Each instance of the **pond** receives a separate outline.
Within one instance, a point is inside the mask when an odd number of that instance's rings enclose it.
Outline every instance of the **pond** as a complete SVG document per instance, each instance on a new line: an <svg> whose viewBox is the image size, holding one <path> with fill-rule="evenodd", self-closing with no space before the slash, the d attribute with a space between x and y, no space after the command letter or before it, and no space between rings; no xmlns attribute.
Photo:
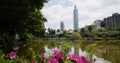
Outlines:
<svg viewBox="0 0 120 63"><path fill-rule="evenodd" d="M93 43L83 43L79 46L76 45L76 43L74 43L77 49L80 48L81 48L82 51L92 52L93 54L99 58L101 58L108 61L112 63L120 63L120 43L112 42L107 43L103 42L96 42L98 43L95 42ZM99 63L99 62L98 61L98 63Z"/></svg>
<svg viewBox="0 0 120 63"><path fill-rule="evenodd" d="M96 60L95 63L120 63L120 43L108 42L110 43L98 42L81 42L83 43L79 42L72 42L71 47L69 54L75 54L85 56L87 56L85 55L89 53L94 55L91 56ZM51 53L53 49L57 49L60 50L56 47L52 49L47 48L49 47L45 47L45 51L48 52L50 52L51 49Z"/></svg>

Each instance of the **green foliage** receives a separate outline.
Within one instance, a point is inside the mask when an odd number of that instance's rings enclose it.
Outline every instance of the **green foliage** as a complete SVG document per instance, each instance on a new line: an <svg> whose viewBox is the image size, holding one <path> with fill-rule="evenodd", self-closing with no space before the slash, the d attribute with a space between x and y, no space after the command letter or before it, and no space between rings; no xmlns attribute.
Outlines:
<svg viewBox="0 0 120 63"><path fill-rule="evenodd" d="M2 37L1 35L0 38L0 49L1 49L5 52L7 52L11 50L13 50L14 44L15 46L14 42L14 38L12 37L8 38L10 37L6 37L9 36L9 33L3 33Z"/></svg>
<svg viewBox="0 0 120 63"><path fill-rule="evenodd" d="M90 43L88 44L84 43L86 44L82 43L83 47L84 47L86 52L87 52L87 56L86 54L88 61L96 60L94 59L93 58L93 54L95 54L95 53L98 48L96 46L98 45L95 43ZM84 45L83 46L83 44L84 44Z"/></svg>
<svg viewBox="0 0 120 63"><path fill-rule="evenodd" d="M35 54L40 54L45 52L44 47L47 45L50 49L53 45L54 44L47 42L46 43L43 41L36 41L32 42L27 42L26 45L25 43L23 47L21 44L20 49L18 52L19 57L20 56L24 56L26 58L33 59ZM51 44L51 45L50 46L50 44Z"/></svg>
<svg viewBox="0 0 120 63"><path fill-rule="evenodd" d="M89 25L87 28L90 33L93 29L92 25Z"/></svg>
<svg viewBox="0 0 120 63"><path fill-rule="evenodd" d="M56 30L49 28L48 29L48 37L51 37L49 38L54 37L55 37Z"/></svg>
<svg viewBox="0 0 120 63"><path fill-rule="evenodd" d="M74 32L73 35L73 40L77 40L82 38L79 33L80 32Z"/></svg>
<svg viewBox="0 0 120 63"><path fill-rule="evenodd" d="M41 10L44 4L45 3L49 0L33 0L35 1L31 0L19 0L21 1L17 0L16 1L12 0L8 1L10 0L2 0L0 3L0 9L1 7L0 13L1 19L0 23L0 27L1 33L8 32L13 33L18 32L22 32L28 30L29 30L28 26L32 26L38 23L40 26L41 24L36 21L43 21L43 17L40 11L38 10ZM34 27L36 28L33 28L35 31L37 27ZM38 26L37 24L36 26Z"/></svg>
<svg viewBox="0 0 120 63"><path fill-rule="evenodd" d="M58 30L57 28L57 32L60 32L59 28Z"/></svg>
<svg viewBox="0 0 120 63"><path fill-rule="evenodd" d="M31 59L32 60L38 61L36 63L48 63L48 62L51 58L52 55L47 57L45 57L45 62L43 62L41 58L40 59L40 54L43 54L45 52L39 53L39 52L45 49L43 48L45 47L42 47L44 44L44 46L48 44L42 42L40 43L32 42L34 43L29 43L24 46L23 49L19 51L17 51L17 55L16 55L15 59L11 60L12 59L9 59L8 55L6 58L6 54L3 58L3 56L0 56L0 63L31 63ZM59 60L60 59L55 57L59 62L60 63L75 63L73 62L72 61L68 59L68 55L67 55L70 50L71 46L73 43L74 42L62 41L57 41L59 42L54 42L54 45L58 47L60 49L60 53L62 53L64 58L66 59L62 60L61 59ZM19 55L19 54L22 50L22 53L21 54L23 55ZM41 44L41 47L41 48L39 48L40 46ZM38 47L39 49L37 49ZM25 52L27 53L24 53Z"/></svg>
<svg viewBox="0 0 120 63"><path fill-rule="evenodd" d="M119 39L120 38L119 34L120 36L120 31L110 30L109 31L97 32L95 35L99 38L103 38L106 39L104 38L109 39Z"/></svg>
<svg viewBox="0 0 120 63"><path fill-rule="evenodd" d="M105 27L106 25L105 21L102 21L100 24L101 27Z"/></svg>
<svg viewBox="0 0 120 63"><path fill-rule="evenodd" d="M81 28L81 32L85 32L85 29L83 28Z"/></svg>
<svg viewBox="0 0 120 63"><path fill-rule="evenodd" d="M73 42L63 41L58 41L53 44L59 48L57 49L61 49L59 50L64 54L67 54L70 50L72 43ZM63 56L67 57L65 55Z"/></svg>
<svg viewBox="0 0 120 63"><path fill-rule="evenodd" d="M89 32L85 31L87 32L82 32L80 33L83 38L94 38L94 33L93 32Z"/></svg>
<svg viewBox="0 0 120 63"><path fill-rule="evenodd" d="M16 40L16 39L15 35L17 34L22 36L18 37L23 40L23 41L27 39L31 39L31 38L39 33L41 33L41 36L44 36L44 31L45 33L44 27L44 23L46 20L42 14L42 12L40 11L43 7L45 2L46 4L48 0L1 0L0 3L0 19L1 17L0 24L0 42L2 43L3 49L12 49L14 47Z"/></svg>
<svg viewBox="0 0 120 63"><path fill-rule="evenodd" d="M23 33L19 36L21 37L20 40L23 41L27 41L27 39L32 39L33 37L34 36L30 33Z"/></svg>
<svg viewBox="0 0 120 63"><path fill-rule="evenodd" d="M83 38L88 38L96 40L113 40L120 39L120 28L119 27L113 28L104 29L98 30L94 30L92 29L92 25L90 25L89 27L88 25L88 30L90 31L85 30L85 28L81 28L81 33L80 33ZM101 23L101 27L105 27L105 25L104 21L102 22ZM102 25L102 23L103 23L103 24Z"/></svg>
<svg viewBox="0 0 120 63"><path fill-rule="evenodd" d="M118 31L109 31L105 33L105 36L108 37L116 37L120 35L120 32Z"/></svg>
<svg viewBox="0 0 120 63"><path fill-rule="evenodd" d="M21 57L15 56L17 57L13 60L10 60L8 56L5 56L5 53L4 55L2 50L0 50L0 63L21 63L21 61L23 57Z"/></svg>
<svg viewBox="0 0 120 63"><path fill-rule="evenodd" d="M64 61L64 63L73 63L70 61Z"/></svg>

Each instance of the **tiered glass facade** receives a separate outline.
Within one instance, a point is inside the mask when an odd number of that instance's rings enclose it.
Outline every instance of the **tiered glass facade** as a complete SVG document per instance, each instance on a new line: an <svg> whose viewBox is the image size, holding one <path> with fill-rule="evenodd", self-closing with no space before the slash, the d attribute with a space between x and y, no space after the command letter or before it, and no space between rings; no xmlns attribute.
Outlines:
<svg viewBox="0 0 120 63"><path fill-rule="evenodd" d="M74 25L73 23L74 27L74 30L78 30L79 26L78 19L78 10L76 8L76 4L73 11L73 17Z"/></svg>

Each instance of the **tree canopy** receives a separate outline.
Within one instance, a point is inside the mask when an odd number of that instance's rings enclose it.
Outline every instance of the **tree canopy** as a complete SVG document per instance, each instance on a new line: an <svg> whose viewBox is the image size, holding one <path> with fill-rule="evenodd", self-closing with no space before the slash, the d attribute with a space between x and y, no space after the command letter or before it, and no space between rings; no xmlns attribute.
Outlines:
<svg viewBox="0 0 120 63"><path fill-rule="evenodd" d="M31 35L35 35L39 33L44 33L45 29L44 28L44 23L47 19L43 16L41 11L40 11L43 7L45 3L47 3L48 0L0 0L0 43L2 42L5 46L9 46L10 41L13 44L12 42L14 42L15 35L17 34L21 35L22 34L26 34L25 35L28 33L29 35L33 34ZM21 36L25 36L23 35Z"/></svg>
<svg viewBox="0 0 120 63"><path fill-rule="evenodd" d="M88 27L88 31L92 32L91 31L93 30L92 25L89 25Z"/></svg>
<svg viewBox="0 0 120 63"><path fill-rule="evenodd" d="M73 40L81 39L81 36L79 32L74 32L73 35Z"/></svg>
<svg viewBox="0 0 120 63"><path fill-rule="evenodd" d="M43 22L44 22L44 18L40 10L41 10L44 5L44 3L45 3L49 0L1 0L0 3L0 19L1 17L0 22L0 32L1 30L0 34L4 34L2 33L6 32L11 34L14 33L12 34L24 32L29 32L31 33L40 31L40 29L42 29L44 27Z"/></svg>
<svg viewBox="0 0 120 63"><path fill-rule="evenodd" d="M100 24L101 27L105 27L106 25L105 21L102 21Z"/></svg>

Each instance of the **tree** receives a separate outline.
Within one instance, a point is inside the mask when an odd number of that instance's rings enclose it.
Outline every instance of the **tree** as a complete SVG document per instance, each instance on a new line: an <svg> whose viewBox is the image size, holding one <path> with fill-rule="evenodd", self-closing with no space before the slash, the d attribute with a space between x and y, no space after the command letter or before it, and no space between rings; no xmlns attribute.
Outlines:
<svg viewBox="0 0 120 63"><path fill-rule="evenodd" d="M58 28L57 30L58 34L60 31Z"/></svg>
<svg viewBox="0 0 120 63"><path fill-rule="evenodd" d="M45 2L46 4L48 0L1 0L0 3L0 19L1 17L0 22L0 37L2 36L6 36L4 37L4 41L1 42L6 43L6 46L10 46L9 45L8 43L10 42L14 45L13 41L14 43L15 41L15 35L18 34L20 35L26 33L31 33L32 35L36 35L36 32L41 32L39 31L44 30L44 21L45 21L44 17L41 12L40 10L41 10L44 5Z"/></svg>
<svg viewBox="0 0 120 63"><path fill-rule="evenodd" d="M101 21L100 25L101 27L105 27L106 26L105 21Z"/></svg>
<svg viewBox="0 0 120 63"><path fill-rule="evenodd" d="M48 29L48 33L49 35L47 36L51 37L55 37L56 31L55 29L49 28Z"/></svg>
<svg viewBox="0 0 120 63"><path fill-rule="evenodd" d="M92 26L93 25L89 25L87 28L90 33L93 29Z"/></svg>
<svg viewBox="0 0 120 63"><path fill-rule="evenodd" d="M78 32L74 32L73 35L73 40L77 40L81 38L80 33Z"/></svg>
<svg viewBox="0 0 120 63"><path fill-rule="evenodd" d="M0 5L1 10L0 11L0 16L1 18L0 23L0 27L1 33L6 32L10 32L10 33L14 32L14 33L16 32L27 31L25 30L29 28L26 26L29 26L33 24L37 24L37 22L36 22L37 20L42 21L43 21L43 17L41 13L42 12L38 10L42 9L43 6L46 1L47 3L47 0L14 0L16 1L12 0L1 0ZM29 21L29 25L28 23ZM36 23L34 23L35 21Z"/></svg>
<svg viewBox="0 0 120 63"><path fill-rule="evenodd" d="M55 35L55 31L56 32L54 29L48 28L48 31L49 35Z"/></svg>
<svg viewBox="0 0 120 63"><path fill-rule="evenodd" d="M85 29L83 28L81 28L81 32L85 32Z"/></svg>

